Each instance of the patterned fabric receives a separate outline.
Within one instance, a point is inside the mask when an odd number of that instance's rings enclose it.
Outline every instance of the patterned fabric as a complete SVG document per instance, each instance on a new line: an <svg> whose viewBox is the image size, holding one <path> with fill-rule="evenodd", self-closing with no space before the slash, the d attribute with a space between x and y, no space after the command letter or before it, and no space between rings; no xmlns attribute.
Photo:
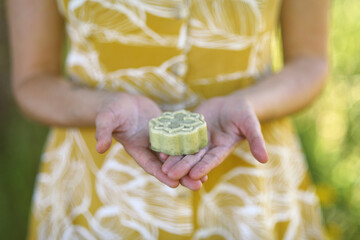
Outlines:
<svg viewBox="0 0 360 240"><path fill-rule="evenodd" d="M51 129L43 156L33 200L28 239L247 239L323 239L318 202L298 139L290 121L286 118L261 125L270 159L267 164L260 164L252 156L246 141L240 143L226 160L209 174L209 179L199 192L193 192L181 186L175 189L169 188L143 171L115 139L110 150L102 156L95 151L95 128L70 129L56 128ZM65 18L70 47L66 63L67 71L71 79L94 88L118 90L145 95L157 102L163 110L193 109L201 100L217 96L225 95L254 83L270 72L270 43L272 32L276 29L281 0L71 0L58 0L59 9Z"/></svg>

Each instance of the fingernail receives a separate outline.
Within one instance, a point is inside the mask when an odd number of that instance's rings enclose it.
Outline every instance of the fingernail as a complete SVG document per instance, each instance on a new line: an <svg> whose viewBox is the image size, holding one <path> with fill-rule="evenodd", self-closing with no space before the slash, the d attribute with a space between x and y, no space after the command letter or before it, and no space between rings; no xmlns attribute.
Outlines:
<svg viewBox="0 0 360 240"><path fill-rule="evenodd" d="M167 173L167 174L169 178L174 180L178 180L182 177L184 176L174 173L174 171L171 171Z"/></svg>
<svg viewBox="0 0 360 240"><path fill-rule="evenodd" d="M178 180L177 182L169 183L166 185L172 188L174 188L178 187L179 183Z"/></svg>
<svg viewBox="0 0 360 240"><path fill-rule="evenodd" d="M167 174L169 169L168 168L165 164L163 164L161 169L163 173Z"/></svg>
<svg viewBox="0 0 360 240"><path fill-rule="evenodd" d="M197 186L191 190L195 191L199 191L201 189L203 185L201 181L198 182L201 182L197 185L199 186Z"/></svg>

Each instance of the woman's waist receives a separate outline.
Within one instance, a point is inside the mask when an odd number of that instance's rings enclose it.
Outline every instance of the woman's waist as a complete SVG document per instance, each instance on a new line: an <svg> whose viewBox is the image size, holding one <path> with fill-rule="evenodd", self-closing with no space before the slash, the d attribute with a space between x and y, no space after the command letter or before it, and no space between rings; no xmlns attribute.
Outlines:
<svg viewBox="0 0 360 240"><path fill-rule="evenodd" d="M92 80L72 76L70 79L76 84L86 87L99 90L108 90L118 92L124 92L132 94L146 96L158 104L162 110L169 111L173 111L181 109L192 109L202 101L210 98L228 95L236 91L240 91L254 84L257 81L252 77L236 79L225 81L217 81L216 78L212 79L207 79L207 81L189 82L183 81L183 85L160 82L139 80L139 83L128 79L117 79L115 82L110 80L101 82L96 82ZM143 84L139 84L142 81Z"/></svg>
<svg viewBox="0 0 360 240"><path fill-rule="evenodd" d="M204 69L198 69L185 62L178 60L177 64L157 67L151 66L135 68L121 69L109 72L98 68L91 69L91 67L84 64L67 64L67 70L70 80L77 84L84 85L90 88L105 89L113 91L117 91L146 96L158 103L164 110L174 110L186 108L191 108L197 105L201 100L221 96L225 96L250 86L271 73L270 63L263 71L251 71L247 68L234 71L218 71L206 73ZM202 70L202 74L196 71Z"/></svg>

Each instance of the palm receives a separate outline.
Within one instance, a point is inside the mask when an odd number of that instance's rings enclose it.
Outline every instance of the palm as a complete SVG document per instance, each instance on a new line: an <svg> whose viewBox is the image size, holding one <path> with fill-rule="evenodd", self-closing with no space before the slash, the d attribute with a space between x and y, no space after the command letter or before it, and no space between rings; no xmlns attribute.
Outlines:
<svg viewBox="0 0 360 240"><path fill-rule="evenodd" d="M234 145L242 139L237 128L234 124L233 119L237 117L237 111L234 111L234 109L230 109L230 106L224 106L224 105L221 99L212 99L197 107L196 111L204 115L208 125L209 132L210 144L209 148L220 147L232 148Z"/></svg>
<svg viewBox="0 0 360 240"><path fill-rule="evenodd" d="M176 187L180 181L172 180L165 175L161 170L162 163L155 153L150 149L148 129L148 123L150 119L159 115L161 111L155 103L144 97L124 94L124 95L114 97L110 102L106 104L98 115L96 121L96 137L98 141L97 146L98 152L102 153L111 147L112 136L123 145L125 149L145 171L154 176L162 182L172 187Z"/></svg>
<svg viewBox="0 0 360 240"><path fill-rule="evenodd" d="M127 107L118 115L123 116L123 122L116 127L113 132L113 137L124 145L125 149L149 148L150 146L149 140L148 123L151 119L158 116L161 112L160 108L156 104L150 100L146 98L138 96L134 104L128 104Z"/></svg>
<svg viewBox="0 0 360 240"><path fill-rule="evenodd" d="M163 170L171 179L179 179L185 175L189 175L191 179L199 179L204 176L221 163L231 152L237 143L245 138L249 141L250 147L253 154L260 162L267 162L267 155L265 150L264 141L260 129L260 125L250 105L244 100L237 100L229 97L227 98L213 98L202 103L195 111L203 114L208 125L209 141L209 145L203 149L198 153L194 155L188 155L182 158L171 158L163 165Z"/></svg>

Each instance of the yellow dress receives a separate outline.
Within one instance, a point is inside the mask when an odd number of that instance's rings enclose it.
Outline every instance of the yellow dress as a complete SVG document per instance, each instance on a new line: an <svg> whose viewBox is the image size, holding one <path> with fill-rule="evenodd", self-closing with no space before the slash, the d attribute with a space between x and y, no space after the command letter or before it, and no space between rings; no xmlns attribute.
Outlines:
<svg viewBox="0 0 360 240"><path fill-rule="evenodd" d="M246 141L239 144L231 155L218 167L209 174L209 179L200 191L193 192L181 186L175 189L169 188L143 171L125 151L120 143L114 141L110 150L102 156L95 151L95 128L51 128L43 156L34 194L28 235L29 239L229 239L237 240L276 239L323 239L319 205L297 136L289 119L281 119L262 126L270 161L266 164L260 164L252 156ZM145 95L157 102L163 110L191 109L204 99L227 94L255 83L271 72L270 47L271 36L277 26L281 4L280 0L71 0L58 0L58 7L65 19L69 42L69 50L66 63L67 72L72 79L93 88L110 89Z"/></svg>

